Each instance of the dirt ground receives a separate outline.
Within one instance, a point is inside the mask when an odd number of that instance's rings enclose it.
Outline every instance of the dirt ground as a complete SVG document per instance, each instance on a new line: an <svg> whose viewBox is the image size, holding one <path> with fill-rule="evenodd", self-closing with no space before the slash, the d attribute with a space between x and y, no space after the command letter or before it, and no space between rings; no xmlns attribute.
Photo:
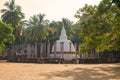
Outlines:
<svg viewBox="0 0 120 80"><path fill-rule="evenodd" d="M0 62L0 80L120 80L120 63L116 64L44 64L28 63L6 63L2 62L1 64Z"/></svg>

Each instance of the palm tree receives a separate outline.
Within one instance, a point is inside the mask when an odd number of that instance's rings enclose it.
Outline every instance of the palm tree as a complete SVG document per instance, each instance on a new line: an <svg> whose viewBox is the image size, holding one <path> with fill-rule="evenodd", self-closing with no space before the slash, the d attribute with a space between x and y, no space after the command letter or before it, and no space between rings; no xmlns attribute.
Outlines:
<svg viewBox="0 0 120 80"><path fill-rule="evenodd" d="M19 24L22 20L23 18L24 20L24 13L21 12L21 7L20 6L15 4L15 0L10 0L10 1L5 3L4 6L8 7L5 9L1 9L2 16L1 17L2 21L6 23L11 24L14 29L13 33L15 36L15 38L19 37L15 34L19 33L17 29L19 25Z"/></svg>
<svg viewBox="0 0 120 80"><path fill-rule="evenodd" d="M37 14L39 15L35 15L30 18L28 22L28 26L29 26L26 30L27 34L26 32L26 37L32 40L37 41L45 41L46 40L49 33L48 31L51 29L48 27L48 23L47 22L49 21L45 20L44 19L45 15L43 14Z"/></svg>
<svg viewBox="0 0 120 80"><path fill-rule="evenodd" d="M39 15L34 15L29 19L28 24L29 27L26 29L26 38L30 40L31 41L37 42L37 43L41 44L46 41L49 34L50 29L49 25L48 27L49 21L48 20L44 20L45 14L37 14ZM40 46L38 44L38 50Z"/></svg>
<svg viewBox="0 0 120 80"><path fill-rule="evenodd" d="M3 21L7 23L12 24L13 27L17 27L15 26L18 25L18 24L21 20L22 19L24 18L24 15L21 11L21 7L20 6L15 4L15 0L10 0L10 2L7 2L3 5L7 7L7 9L3 9L2 8L1 13L3 13L1 17Z"/></svg>
<svg viewBox="0 0 120 80"><path fill-rule="evenodd" d="M56 23L56 21L52 21L50 24L51 29L53 26L54 28L54 34L50 33L49 36L49 40L53 43L57 40L58 40L61 32L62 26L62 22L61 21L57 21Z"/></svg>

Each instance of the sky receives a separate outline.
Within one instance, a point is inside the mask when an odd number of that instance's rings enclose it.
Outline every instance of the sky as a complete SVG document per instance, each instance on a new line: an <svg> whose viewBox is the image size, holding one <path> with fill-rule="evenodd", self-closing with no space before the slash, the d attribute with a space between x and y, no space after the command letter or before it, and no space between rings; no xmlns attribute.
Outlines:
<svg viewBox="0 0 120 80"><path fill-rule="evenodd" d="M34 15L34 14L36 15L40 13L44 14L43 13L46 15L45 18L46 19L50 20L51 21L55 20L56 21L61 21L62 18L67 18L71 20L72 21L76 22L77 20L74 16L77 10L80 8L84 7L85 4L94 5L98 5L101 0L16 0L16 2L15 0L16 4L21 6L23 14L24 12L25 14L25 16L28 21L29 17ZM4 6L4 4L5 2L10 0L0 0L0 10L7 7ZM1 12L0 15L1 17Z"/></svg>

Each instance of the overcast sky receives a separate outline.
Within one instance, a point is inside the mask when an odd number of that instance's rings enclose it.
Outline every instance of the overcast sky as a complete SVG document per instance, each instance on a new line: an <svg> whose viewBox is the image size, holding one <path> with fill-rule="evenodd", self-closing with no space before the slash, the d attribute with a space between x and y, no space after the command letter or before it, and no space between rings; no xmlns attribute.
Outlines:
<svg viewBox="0 0 120 80"><path fill-rule="evenodd" d="M75 21L76 23L77 19L75 18L74 17L74 16L76 12L79 8L82 8L85 4L94 5L98 5L98 3L102 0L16 0L16 4L20 5L22 8L22 12L26 14L25 15L26 19L30 19L28 18L34 14L44 13L46 16L45 18L51 21L53 20L57 21L62 19L63 17L66 18L70 19L71 21ZM6 1L10 1L8 0L0 0L0 9L5 8L3 5ZM0 14L1 16L1 12Z"/></svg>

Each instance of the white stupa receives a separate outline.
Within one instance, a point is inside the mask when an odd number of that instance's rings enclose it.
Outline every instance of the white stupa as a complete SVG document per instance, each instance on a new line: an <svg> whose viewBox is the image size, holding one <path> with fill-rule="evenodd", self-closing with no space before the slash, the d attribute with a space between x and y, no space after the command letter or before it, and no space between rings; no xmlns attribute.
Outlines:
<svg viewBox="0 0 120 80"><path fill-rule="evenodd" d="M65 30L64 26L63 26L60 37L60 39L56 41L56 42L52 48L52 54L50 54L50 58L64 58L64 60L69 61L73 59L76 59L75 49L71 41L67 39L66 31Z"/></svg>

